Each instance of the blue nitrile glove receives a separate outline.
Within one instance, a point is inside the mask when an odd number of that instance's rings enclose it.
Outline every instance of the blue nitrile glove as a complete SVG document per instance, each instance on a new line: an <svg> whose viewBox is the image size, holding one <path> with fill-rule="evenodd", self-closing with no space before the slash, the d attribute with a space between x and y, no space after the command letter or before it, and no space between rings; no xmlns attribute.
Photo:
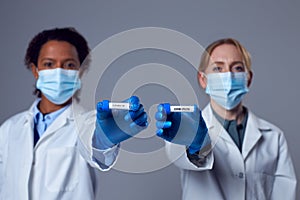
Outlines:
<svg viewBox="0 0 300 200"><path fill-rule="evenodd" d="M155 117L157 121L156 123L157 131L156 135L172 143L183 145L187 146L190 154L194 154L201 149L204 139L208 135L208 130L205 122L201 114L201 112L195 104L194 108L194 112L170 112L170 104L167 103L158 105L157 110Z"/></svg>
<svg viewBox="0 0 300 200"><path fill-rule="evenodd" d="M97 112L96 127L94 136L93 141L93 146L97 146L101 149L105 149L113 146L137 134L141 131L146 128L148 124L147 121L147 115L144 111L143 105L139 101L139 97L133 96L128 99L122 102L128 102L130 106L129 110L112 110L108 108L109 101L105 100L97 104Z"/></svg>

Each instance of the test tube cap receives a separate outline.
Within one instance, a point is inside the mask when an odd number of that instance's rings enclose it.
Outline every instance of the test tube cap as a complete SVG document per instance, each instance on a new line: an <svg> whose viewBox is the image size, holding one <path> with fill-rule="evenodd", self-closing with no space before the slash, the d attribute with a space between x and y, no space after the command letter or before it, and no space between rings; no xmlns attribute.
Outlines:
<svg viewBox="0 0 300 200"><path fill-rule="evenodd" d="M165 103L163 104L162 104L167 114L170 114L171 113L170 104L169 103Z"/></svg>
<svg viewBox="0 0 300 200"><path fill-rule="evenodd" d="M106 111L109 111L109 100L103 100L102 103L102 109Z"/></svg>

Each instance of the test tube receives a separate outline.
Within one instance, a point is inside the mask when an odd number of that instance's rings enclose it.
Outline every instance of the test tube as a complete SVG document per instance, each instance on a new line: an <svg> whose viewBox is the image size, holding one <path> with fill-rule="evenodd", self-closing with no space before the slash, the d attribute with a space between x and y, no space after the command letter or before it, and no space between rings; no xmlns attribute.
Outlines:
<svg viewBox="0 0 300 200"><path fill-rule="evenodd" d="M126 110L130 110L130 103L126 102L111 102L108 100L103 100L102 103L102 109L108 111L110 109Z"/></svg>
<svg viewBox="0 0 300 200"><path fill-rule="evenodd" d="M194 112L194 108L195 110L194 106L188 105L171 105L168 103L164 103L166 104L163 104L164 109L165 109L167 114L170 114L172 112Z"/></svg>

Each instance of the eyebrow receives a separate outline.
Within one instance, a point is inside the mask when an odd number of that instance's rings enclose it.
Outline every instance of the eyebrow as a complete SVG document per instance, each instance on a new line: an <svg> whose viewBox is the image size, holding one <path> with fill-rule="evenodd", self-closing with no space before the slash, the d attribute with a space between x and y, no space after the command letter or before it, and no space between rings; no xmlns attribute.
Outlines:
<svg viewBox="0 0 300 200"><path fill-rule="evenodd" d="M224 62L220 61L215 61L217 62L213 62L209 65L212 66L218 64L224 64Z"/></svg>
<svg viewBox="0 0 300 200"><path fill-rule="evenodd" d="M217 61L212 63L208 66L218 65L219 64L223 64L226 62L221 61ZM242 61L233 61L230 65L230 66L238 64L240 64L244 65L244 62Z"/></svg>
<svg viewBox="0 0 300 200"><path fill-rule="evenodd" d="M231 65L240 64L244 65L244 62L242 61L235 61L231 63Z"/></svg>
<svg viewBox="0 0 300 200"><path fill-rule="evenodd" d="M72 58L67 58L63 60L64 62L68 61L72 61L77 62L77 60ZM53 61L56 59L46 57L44 58L42 58L41 61L48 60ZM79 62L80 64L80 61Z"/></svg>

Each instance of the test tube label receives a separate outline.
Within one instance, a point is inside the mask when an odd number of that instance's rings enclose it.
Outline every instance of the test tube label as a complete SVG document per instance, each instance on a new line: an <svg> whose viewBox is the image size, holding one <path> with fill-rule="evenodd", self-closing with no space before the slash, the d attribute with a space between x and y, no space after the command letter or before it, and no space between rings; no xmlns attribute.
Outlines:
<svg viewBox="0 0 300 200"><path fill-rule="evenodd" d="M129 110L130 109L129 104L130 103L120 103L110 102L109 105L109 109L114 109Z"/></svg>
<svg viewBox="0 0 300 200"><path fill-rule="evenodd" d="M171 113L172 112L194 112L194 106L170 106Z"/></svg>

